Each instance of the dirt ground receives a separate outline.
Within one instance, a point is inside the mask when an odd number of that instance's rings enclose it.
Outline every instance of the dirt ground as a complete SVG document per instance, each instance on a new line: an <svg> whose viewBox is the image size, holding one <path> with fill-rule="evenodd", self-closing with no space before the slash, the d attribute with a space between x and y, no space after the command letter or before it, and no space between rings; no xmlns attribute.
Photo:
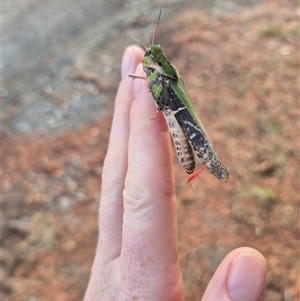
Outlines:
<svg viewBox="0 0 300 301"><path fill-rule="evenodd" d="M299 8L297 1L267 1L257 7L246 9L236 15L220 16L200 11L185 9L179 18L169 19L158 31L157 40L162 46L171 62L178 68L201 119L230 175L228 183L221 183L205 170L194 182L195 192L185 184L186 175L174 158L178 204L178 225L179 255L186 292L186 300L200 300L207 284L218 264L229 251L240 246L250 246L259 250L267 258L268 268L265 300L280 301L299 300L299 84ZM4 125L1 145L3 158L1 259L2 265L2 300L58 300L65 301L82 299L87 285L98 234L97 217L100 195L102 166L107 147L113 111L112 103L100 121L91 123L50 136L43 133L24 135L13 134ZM74 81L86 81L101 85L103 81L82 75L73 77ZM111 87L111 94L115 94L115 87ZM60 100L53 96L53 102Z"/></svg>

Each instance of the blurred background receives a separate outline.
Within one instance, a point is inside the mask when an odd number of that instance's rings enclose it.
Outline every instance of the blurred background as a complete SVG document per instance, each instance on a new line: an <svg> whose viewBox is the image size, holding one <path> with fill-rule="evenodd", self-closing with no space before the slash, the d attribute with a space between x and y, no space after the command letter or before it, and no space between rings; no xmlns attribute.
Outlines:
<svg viewBox="0 0 300 301"><path fill-rule="evenodd" d="M194 182L194 191L185 182L187 176L174 157L178 211L179 254L187 300L200 300L209 280L220 262L229 251L240 246L251 246L263 253L268 263L267 287L265 300L280 301L298 300L299 292L299 34L299 1L245 1L241 0L223 1L99 1L57 0L51 1L11 0L2 2L2 83L0 92L2 100L2 137L1 141L3 173L1 191L2 234L1 241L2 280L1 293L4 300L82 300L88 281L98 235L97 223L102 167L107 147L115 96L120 78L120 68L123 50L133 42L120 34L124 32L148 45L158 17L159 9L163 8L161 21L156 36L156 42L161 45L170 61L178 68L201 119L230 175L228 183L221 183L205 170Z"/></svg>

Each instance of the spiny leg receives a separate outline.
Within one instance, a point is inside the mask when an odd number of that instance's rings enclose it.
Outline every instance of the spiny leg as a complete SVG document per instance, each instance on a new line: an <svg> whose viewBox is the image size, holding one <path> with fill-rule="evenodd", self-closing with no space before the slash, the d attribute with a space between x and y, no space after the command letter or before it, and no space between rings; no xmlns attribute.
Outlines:
<svg viewBox="0 0 300 301"><path fill-rule="evenodd" d="M196 177L205 169L205 165L202 165L199 169L188 177L187 182L193 189L193 186L191 185L191 181Z"/></svg>
<svg viewBox="0 0 300 301"><path fill-rule="evenodd" d="M128 76L134 79L137 79L135 78L140 79L147 80L147 78L146 77L138 76L133 74L129 74Z"/></svg>
<svg viewBox="0 0 300 301"><path fill-rule="evenodd" d="M158 104L156 110L156 112L153 118L151 118L151 120L155 120L157 118L158 114L163 108L164 107L166 106L167 100L166 96L164 96L164 98L163 98L165 103L163 104L165 105Z"/></svg>
<svg viewBox="0 0 300 301"><path fill-rule="evenodd" d="M158 114L161 110L158 108L157 107L156 112L154 116L155 117L153 117L150 119L151 121L156 119L158 115Z"/></svg>
<svg viewBox="0 0 300 301"><path fill-rule="evenodd" d="M129 78L130 77L134 79L140 79L147 80L147 78L145 77L135 75L131 74L129 74ZM153 117L149 120L155 120L157 118L158 114L161 110L163 108L158 107L156 110L156 112L154 116L155 117Z"/></svg>

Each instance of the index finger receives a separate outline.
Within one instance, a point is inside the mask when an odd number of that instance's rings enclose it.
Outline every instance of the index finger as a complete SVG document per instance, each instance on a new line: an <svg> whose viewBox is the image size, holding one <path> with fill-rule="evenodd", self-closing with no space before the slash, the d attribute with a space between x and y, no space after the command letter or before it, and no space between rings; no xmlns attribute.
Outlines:
<svg viewBox="0 0 300 301"><path fill-rule="evenodd" d="M176 200L174 190L174 173L170 139L167 126L161 113L155 120L150 120L155 114L155 107L148 91L148 83L139 79L135 79L134 86L135 96L131 107L128 161L128 170L126 178L124 194L123 237L123 243L121 255L122 279L124 287L144 292L146 288L148 299L159 300L178 300L178 296L182 296L183 289L177 250L176 207ZM145 76L140 66L136 72L138 76ZM137 277L143 269L143 277Z"/></svg>

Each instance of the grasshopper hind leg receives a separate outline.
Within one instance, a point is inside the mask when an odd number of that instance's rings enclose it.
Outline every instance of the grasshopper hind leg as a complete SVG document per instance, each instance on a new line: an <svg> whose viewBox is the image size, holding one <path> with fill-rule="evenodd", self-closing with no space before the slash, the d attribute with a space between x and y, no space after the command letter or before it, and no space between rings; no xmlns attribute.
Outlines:
<svg viewBox="0 0 300 301"><path fill-rule="evenodd" d="M191 185L191 181L195 178L205 169L205 165L202 165L197 171L193 173L188 177L187 182L188 183Z"/></svg>

